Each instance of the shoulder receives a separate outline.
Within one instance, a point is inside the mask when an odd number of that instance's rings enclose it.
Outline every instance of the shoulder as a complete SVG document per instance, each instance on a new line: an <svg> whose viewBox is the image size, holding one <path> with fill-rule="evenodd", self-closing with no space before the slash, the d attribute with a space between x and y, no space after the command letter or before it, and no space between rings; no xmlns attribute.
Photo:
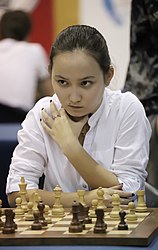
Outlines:
<svg viewBox="0 0 158 250"><path fill-rule="evenodd" d="M44 108L47 112L50 116L51 115L50 108L50 101L53 100L56 105L58 109L62 106L61 105L56 95L52 95L54 96L49 96L41 98L39 101L37 101L33 108L28 112L26 117L22 124L23 126L24 127L29 126L27 127L33 126L38 123L38 125L41 118L41 110Z"/></svg>
<svg viewBox="0 0 158 250"><path fill-rule="evenodd" d="M61 108L61 103L60 103L58 98L55 93L53 96L49 96L41 98L39 101L37 101L33 108L29 111L35 113L38 113L36 114L41 113L41 111L43 108L46 109L47 112L50 113L50 101L52 100L55 104L58 109Z"/></svg>
<svg viewBox="0 0 158 250"><path fill-rule="evenodd" d="M32 52L33 53L37 54L37 55L39 54L46 55L46 51L45 50L42 46L41 44L28 42L24 41L20 41L22 42L19 42L19 48L20 46L22 50L22 48L24 49Z"/></svg>
<svg viewBox="0 0 158 250"><path fill-rule="evenodd" d="M113 91L109 89L108 89L106 94L108 99L109 105L119 112L120 112L123 114L129 112L134 112L138 114L142 113L141 114L145 115L145 111L143 106L142 104L136 96L130 92L129 91L125 92L121 92L120 90Z"/></svg>

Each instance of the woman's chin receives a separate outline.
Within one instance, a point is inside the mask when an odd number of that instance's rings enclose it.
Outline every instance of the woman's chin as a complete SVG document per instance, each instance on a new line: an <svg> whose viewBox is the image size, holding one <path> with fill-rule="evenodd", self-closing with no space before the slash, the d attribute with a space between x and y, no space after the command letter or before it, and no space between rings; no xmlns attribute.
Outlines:
<svg viewBox="0 0 158 250"><path fill-rule="evenodd" d="M71 120L76 121L76 122L81 120L87 115L83 115L79 116L78 114L78 116L71 114L69 114L66 110L67 115L69 116Z"/></svg>

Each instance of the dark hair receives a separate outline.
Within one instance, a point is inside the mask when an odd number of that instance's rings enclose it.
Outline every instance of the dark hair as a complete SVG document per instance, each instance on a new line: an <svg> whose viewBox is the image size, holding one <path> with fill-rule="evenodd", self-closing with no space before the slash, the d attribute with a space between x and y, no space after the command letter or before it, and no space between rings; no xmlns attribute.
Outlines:
<svg viewBox="0 0 158 250"><path fill-rule="evenodd" d="M85 50L86 53L90 55L97 61L100 66L100 67L104 74L108 72L111 62L108 49L106 42L106 41L99 31L93 27L91 27L87 25L74 25L68 27L61 32L60 32L51 48L50 55L50 69L52 69L53 65L53 59L57 54L68 51L72 51L76 49L81 49Z"/></svg>
<svg viewBox="0 0 158 250"><path fill-rule="evenodd" d="M17 40L20 41L24 40L30 32L32 26L31 19L28 13L25 12L20 10L17 10L13 11L8 11L5 13L3 15L0 21L0 37L1 39L8 38L12 38Z"/></svg>

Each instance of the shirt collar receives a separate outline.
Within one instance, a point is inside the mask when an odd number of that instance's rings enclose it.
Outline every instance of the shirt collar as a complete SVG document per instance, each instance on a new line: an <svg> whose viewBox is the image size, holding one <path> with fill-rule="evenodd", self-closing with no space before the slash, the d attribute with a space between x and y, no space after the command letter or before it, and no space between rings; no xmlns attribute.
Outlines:
<svg viewBox="0 0 158 250"><path fill-rule="evenodd" d="M88 123L90 127L94 127L97 123L101 116L104 115L105 120L106 119L109 113L110 109L113 99L111 95L110 96L111 90L107 88L106 87L104 92L102 101L99 107L95 113L91 115L88 121ZM59 109L61 108L61 104L56 94L54 94L53 97L54 101L58 103L57 108Z"/></svg>

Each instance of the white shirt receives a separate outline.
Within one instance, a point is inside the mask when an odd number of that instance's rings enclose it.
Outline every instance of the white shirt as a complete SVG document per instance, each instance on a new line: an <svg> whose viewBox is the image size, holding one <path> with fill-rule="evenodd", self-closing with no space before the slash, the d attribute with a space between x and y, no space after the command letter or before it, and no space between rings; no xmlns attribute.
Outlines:
<svg viewBox="0 0 158 250"><path fill-rule="evenodd" d="M105 89L103 100L99 108L89 119L90 128L86 135L83 147L95 160L105 168L113 172L117 176L120 183L123 183L123 190L133 192L144 187L144 182L147 176L146 167L148 159L149 149L149 141L151 133L151 129L142 105L134 95L130 93L122 93L119 91L113 91ZM27 184L27 188L38 188L38 180L44 171L45 177L44 189L51 191L58 184L64 192L71 192L80 189L88 190L89 187L71 164L67 158L62 152L56 142L45 132L40 123L41 113L41 109L44 108L49 112L50 99L53 99L58 109L62 107L56 95L52 97L46 97L40 100L28 114L22 125L23 129L18 132L19 143L14 152L7 181L7 185L6 189L7 193L19 190L18 184L22 175L24 176Z"/></svg>
<svg viewBox="0 0 158 250"><path fill-rule="evenodd" d="M31 109L35 103L35 99L38 81L48 78L48 59L46 53L41 45L36 43L31 43L23 41L17 41L13 39L4 39L0 41L0 103L13 107L21 108L27 111Z"/></svg>

